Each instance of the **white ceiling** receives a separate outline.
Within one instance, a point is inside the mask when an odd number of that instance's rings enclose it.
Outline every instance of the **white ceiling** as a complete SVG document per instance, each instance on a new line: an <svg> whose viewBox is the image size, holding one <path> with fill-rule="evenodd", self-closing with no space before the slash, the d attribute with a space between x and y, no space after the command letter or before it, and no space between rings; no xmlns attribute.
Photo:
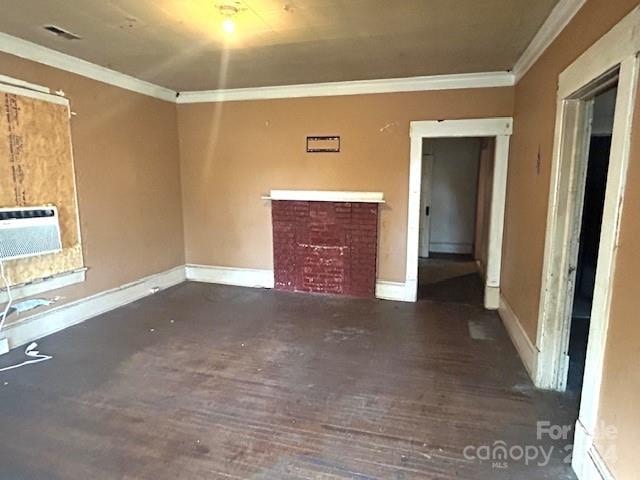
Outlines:
<svg viewBox="0 0 640 480"><path fill-rule="evenodd" d="M1 31L177 91L266 86L510 70L558 1L557 0L243 0L243 12L236 16L236 33L226 37L221 28L223 18L215 6L228 0L2 0ZM42 29L50 23L80 35L80 40L64 40Z"/></svg>

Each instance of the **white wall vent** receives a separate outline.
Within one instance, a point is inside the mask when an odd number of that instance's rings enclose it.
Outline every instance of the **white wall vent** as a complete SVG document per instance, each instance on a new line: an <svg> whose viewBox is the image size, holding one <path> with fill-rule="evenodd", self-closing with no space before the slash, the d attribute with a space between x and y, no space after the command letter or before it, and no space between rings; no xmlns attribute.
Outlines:
<svg viewBox="0 0 640 480"><path fill-rule="evenodd" d="M28 207L0 208L0 260L23 258L50 253L60 252L62 248L58 212L56 206L46 205L48 206Z"/></svg>

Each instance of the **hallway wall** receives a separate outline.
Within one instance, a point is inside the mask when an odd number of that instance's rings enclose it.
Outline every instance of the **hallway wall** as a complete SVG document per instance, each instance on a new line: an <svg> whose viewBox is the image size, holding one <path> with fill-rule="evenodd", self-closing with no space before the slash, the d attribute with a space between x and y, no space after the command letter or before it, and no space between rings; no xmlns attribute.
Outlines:
<svg viewBox="0 0 640 480"><path fill-rule="evenodd" d="M429 249L431 252L444 253L469 254L473 253L475 232L477 187L481 140L477 138L440 138L424 140L425 151L433 154L431 177L422 181L429 181L431 192Z"/></svg>

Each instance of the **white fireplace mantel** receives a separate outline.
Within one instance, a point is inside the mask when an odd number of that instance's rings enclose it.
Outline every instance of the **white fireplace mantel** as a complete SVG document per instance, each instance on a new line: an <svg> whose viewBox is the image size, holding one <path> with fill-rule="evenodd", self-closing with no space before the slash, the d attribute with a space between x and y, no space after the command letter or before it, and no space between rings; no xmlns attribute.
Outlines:
<svg viewBox="0 0 640 480"><path fill-rule="evenodd" d="M310 201L342 202L361 203L385 203L383 192L342 191L327 191L305 190L271 190L269 195L261 197L266 200Z"/></svg>

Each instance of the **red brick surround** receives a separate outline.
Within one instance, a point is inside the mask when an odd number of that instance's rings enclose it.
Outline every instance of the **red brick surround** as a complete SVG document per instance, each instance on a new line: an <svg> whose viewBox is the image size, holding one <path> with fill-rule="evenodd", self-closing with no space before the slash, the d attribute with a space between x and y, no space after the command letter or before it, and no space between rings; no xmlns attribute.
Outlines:
<svg viewBox="0 0 640 480"><path fill-rule="evenodd" d="M378 207L377 203L358 203L278 200L272 202L275 286L278 290L341 294L366 297L373 297L375 293Z"/></svg>

